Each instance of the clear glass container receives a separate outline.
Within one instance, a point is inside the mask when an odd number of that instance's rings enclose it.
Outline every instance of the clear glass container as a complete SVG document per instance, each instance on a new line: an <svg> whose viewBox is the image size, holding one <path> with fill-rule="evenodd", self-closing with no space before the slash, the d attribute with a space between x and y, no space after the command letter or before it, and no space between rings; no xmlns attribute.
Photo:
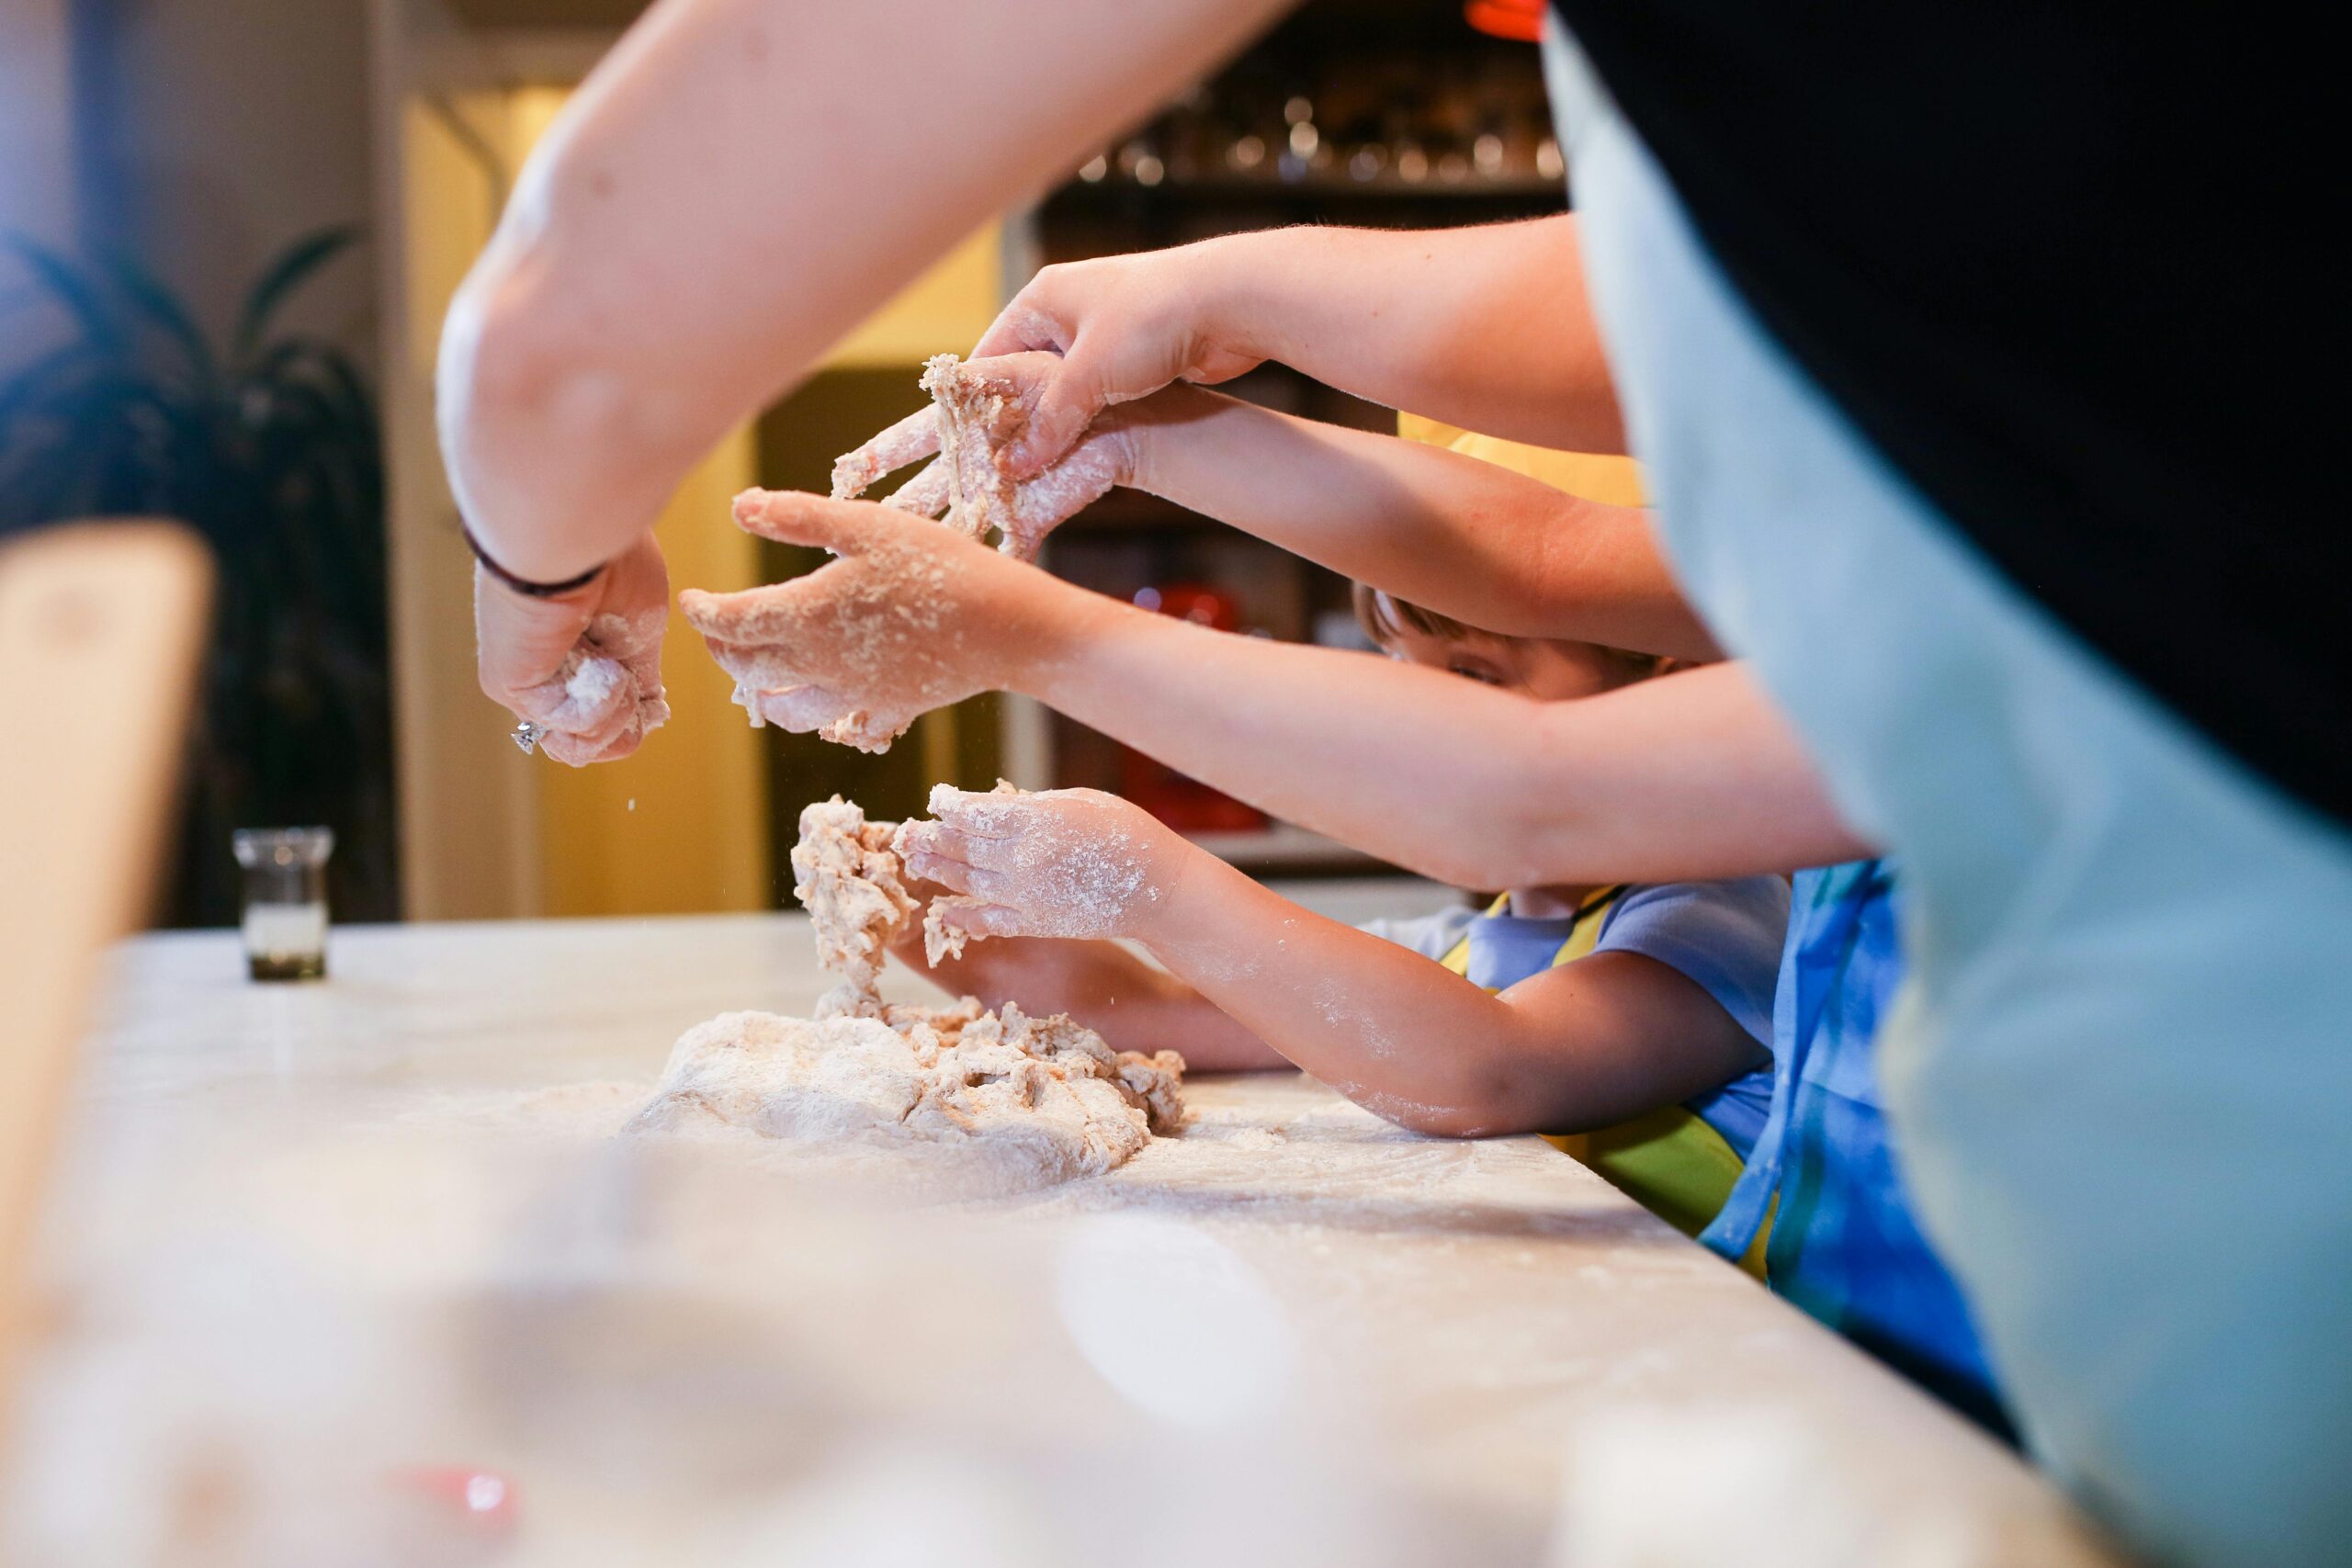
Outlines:
<svg viewBox="0 0 2352 1568"><path fill-rule="evenodd" d="M264 981L312 979L325 976L328 920L326 866L334 846L334 833L325 827L237 829L232 833L232 850L244 873L242 933L252 978Z"/></svg>

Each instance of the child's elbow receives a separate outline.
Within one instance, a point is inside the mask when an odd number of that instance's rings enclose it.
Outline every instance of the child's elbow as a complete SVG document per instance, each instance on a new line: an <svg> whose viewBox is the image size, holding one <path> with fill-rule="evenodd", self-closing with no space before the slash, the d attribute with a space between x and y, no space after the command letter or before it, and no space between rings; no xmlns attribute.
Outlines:
<svg viewBox="0 0 2352 1568"><path fill-rule="evenodd" d="M1433 1100L1423 1100L1395 1094L1377 1094L1365 1097L1365 1106L1399 1126L1425 1135L1456 1139L1470 1139L1507 1135L1530 1131L1523 1107L1503 1084L1464 1086L1442 1093Z"/></svg>

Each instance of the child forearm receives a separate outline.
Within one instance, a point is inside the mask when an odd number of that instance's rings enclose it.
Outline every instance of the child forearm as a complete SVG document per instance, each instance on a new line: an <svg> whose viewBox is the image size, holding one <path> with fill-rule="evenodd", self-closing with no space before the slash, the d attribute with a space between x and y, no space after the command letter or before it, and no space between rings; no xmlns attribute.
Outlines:
<svg viewBox="0 0 2352 1568"><path fill-rule="evenodd" d="M1129 434L1133 484L1416 604L1503 635L1570 638L1688 658L1720 657L1713 638L1680 594L1641 510L1587 502L1493 464L1405 440L1294 418L1199 389L1176 387L1109 416Z"/></svg>
<svg viewBox="0 0 2352 1568"><path fill-rule="evenodd" d="M1197 850L1174 895L1137 933L1163 963L1283 1056L1377 1114L1421 1132L1474 1137L1585 1122L1573 1073L1525 1071L1544 1050L1526 1037L1525 1021L1505 1001L1408 948L1307 911Z"/></svg>
<svg viewBox="0 0 2352 1568"><path fill-rule="evenodd" d="M1736 665L1674 674L1577 702L1540 703L1436 672L1362 655L1218 633L1093 594L886 506L752 491L738 501L738 516L769 538L828 547L838 558L808 577L736 595L681 594L680 606L766 719L796 728L921 712L985 689L1017 690L1271 812L1460 886L1712 878L1844 860L1869 849L1839 818L1794 733Z"/></svg>
<svg viewBox="0 0 2352 1568"><path fill-rule="evenodd" d="M1216 633L1042 580L1038 584L1072 620L1067 655L1017 660L1011 683L1071 716L1272 813L1445 882L1469 886L1729 876L1838 861L1867 850L1839 818L1795 736L1736 665L1691 671L1575 703L1544 704L1430 671L1363 655Z"/></svg>
<svg viewBox="0 0 2352 1568"><path fill-rule="evenodd" d="M1464 1136L1547 1128L1569 1131L1606 1124L1713 1088L1757 1064L1758 1044L1705 987L1664 963L1634 952L1610 952L1543 971L1495 996L1418 953L1316 915L1264 888L1119 797L1083 788L1008 795L949 790L933 794L934 820L910 825L901 840L910 871L965 896L944 911L946 922L978 936L1132 937L1259 1038L1377 1113L1420 1130Z"/></svg>

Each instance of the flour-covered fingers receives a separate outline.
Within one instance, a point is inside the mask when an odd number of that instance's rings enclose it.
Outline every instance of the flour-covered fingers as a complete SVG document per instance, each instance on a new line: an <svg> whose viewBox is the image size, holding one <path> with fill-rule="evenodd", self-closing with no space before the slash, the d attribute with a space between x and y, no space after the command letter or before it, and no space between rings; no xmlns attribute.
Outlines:
<svg viewBox="0 0 2352 1568"><path fill-rule="evenodd" d="M928 798L928 807L944 829L957 835L959 841L970 846L983 840L1005 840L1018 837L1051 807L1051 802L1070 793L1063 791L1009 793L998 791L966 791L943 784L934 785Z"/></svg>
<svg viewBox="0 0 2352 1568"><path fill-rule="evenodd" d="M902 863L908 874L940 886L954 893L969 894L973 868L962 861L910 847L902 852Z"/></svg>
<svg viewBox="0 0 2352 1568"><path fill-rule="evenodd" d="M826 548L838 556L857 550L865 534L882 509L874 503L821 497L801 491L751 489L737 494L732 503L733 521L744 530L779 542Z"/></svg>
<svg viewBox="0 0 2352 1568"><path fill-rule="evenodd" d="M935 519L950 505L952 469L944 460L934 460L914 475L881 503L887 508Z"/></svg>
<svg viewBox="0 0 2352 1568"><path fill-rule="evenodd" d="M576 649L553 679L509 693L507 705L520 716L546 730L597 739L600 743L632 714L639 699L635 682L617 660Z"/></svg>
<svg viewBox="0 0 2352 1568"><path fill-rule="evenodd" d="M791 643L809 635L812 620L803 594L794 590L823 574L823 570L788 583L723 593L689 589L681 593L678 605L687 620L708 642L741 648Z"/></svg>
<svg viewBox="0 0 2352 1568"><path fill-rule="evenodd" d="M774 645L730 642L707 637L706 645L714 660L740 685L760 690L782 688L804 683L805 675L786 651Z"/></svg>
<svg viewBox="0 0 2352 1568"><path fill-rule="evenodd" d="M1002 524L1002 550L1021 560L1034 560L1045 539L1059 525L1120 485L1131 482L1134 469L1134 445L1128 429L1112 421L1105 421L1085 434L1064 458L1035 478L1016 483L1009 517Z"/></svg>
<svg viewBox="0 0 2352 1568"><path fill-rule="evenodd" d="M1007 937L1032 934L1029 922L1019 910L997 904L943 901L937 908L941 923L956 928L973 935L986 937Z"/></svg>
<svg viewBox="0 0 2352 1568"><path fill-rule="evenodd" d="M857 710L832 693L813 684L797 684L771 688L739 688L738 698L763 722L793 733L810 733L850 718Z"/></svg>
<svg viewBox="0 0 2352 1568"><path fill-rule="evenodd" d="M1023 934L1073 938L1137 935L1166 908L1189 855L1199 853L1132 804L1093 790L969 793L941 784L931 794L930 807L939 823L929 829L902 830L902 838L924 852L916 868L964 893L1019 914Z"/></svg>
<svg viewBox="0 0 2352 1568"><path fill-rule="evenodd" d="M938 452L940 442L936 407L924 407L884 430L854 450L836 458L831 474L831 497L837 500L855 499L882 476Z"/></svg>
<svg viewBox="0 0 2352 1568"><path fill-rule="evenodd" d="M997 902L1014 900L1018 889L1012 876L936 854L918 852L910 855L904 863L916 875L937 883L952 891Z"/></svg>
<svg viewBox="0 0 2352 1568"><path fill-rule="evenodd" d="M978 359L1033 351L1060 353L1068 347L1073 333L1048 310L1030 301L1036 289L1034 281L1009 303L974 347L967 358Z"/></svg>
<svg viewBox="0 0 2352 1568"><path fill-rule="evenodd" d="M609 728L594 734L576 734L551 730L541 736L540 750L551 760L575 767L584 767L598 762L617 760L633 752L643 739L643 728L633 714Z"/></svg>
<svg viewBox="0 0 2352 1568"><path fill-rule="evenodd" d="M992 862L978 858L981 851L995 848L994 843L968 834L944 821L911 820L899 829L899 841L904 852L921 852L942 856L974 864L989 864Z"/></svg>

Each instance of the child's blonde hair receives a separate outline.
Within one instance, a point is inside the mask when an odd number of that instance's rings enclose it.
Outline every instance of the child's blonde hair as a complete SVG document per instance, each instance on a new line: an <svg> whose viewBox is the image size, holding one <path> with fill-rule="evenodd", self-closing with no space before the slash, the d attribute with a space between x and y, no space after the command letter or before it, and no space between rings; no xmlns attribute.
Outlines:
<svg viewBox="0 0 2352 1568"><path fill-rule="evenodd" d="M1457 641L1481 637L1506 643L1542 640L1511 637L1476 627L1406 601L1360 581L1352 584L1352 601L1356 617L1369 637L1378 645L1387 648L1408 630L1443 640ZM1567 645L1595 649L1622 678L1618 683L1628 683L1659 674L1671 660L1668 656L1639 652L1600 644L1577 642Z"/></svg>

